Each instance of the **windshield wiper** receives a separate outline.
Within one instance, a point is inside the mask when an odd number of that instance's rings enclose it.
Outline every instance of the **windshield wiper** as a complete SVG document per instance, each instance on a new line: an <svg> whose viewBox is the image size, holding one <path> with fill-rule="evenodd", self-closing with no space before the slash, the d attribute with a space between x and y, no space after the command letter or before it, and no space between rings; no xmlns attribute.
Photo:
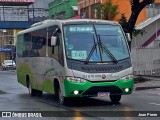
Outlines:
<svg viewBox="0 0 160 120"><path fill-rule="evenodd" d="M98 36L98 44L101 49L105 51L106 55L109 56L110 59L113 60L114 63L118 63L117 59L114 57L114 56L108 49L103 43L102 45L101 39L99 34Z"/></svg>
<svg viewBox="0 0 160 120"><path fill-rule="evenodd" d="M95 48L97 53L97 44L93 35L94 43L94 44L90 52L89 51L89 55L87 57L86 61L83 63L88 64L89 61L91 57L94 52Z"/></svg>

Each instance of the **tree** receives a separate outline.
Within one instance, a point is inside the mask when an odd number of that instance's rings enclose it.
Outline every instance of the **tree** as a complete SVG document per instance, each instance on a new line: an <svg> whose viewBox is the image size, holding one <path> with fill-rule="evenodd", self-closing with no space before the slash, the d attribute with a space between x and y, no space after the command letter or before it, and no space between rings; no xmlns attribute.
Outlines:
<svg viewBox="0 0 160 120"><path fill-rule="evenodd" d="M135 30L135 25L138 17L143 8L147 6L149 4L155 3L153 2L156 0L130 0L131 6L131 15L128 21L127 23L126 21L126 25L122 25L123 29L126 33L130 33L131 35L131 39L132 37L132 35L136 35L139 34L143 35L145 32L146 31L140 30ZM126 15L122 15L120 20L124 22L124 16ZM128 43L129 45L130 50L131 48L131 41L129 41Z"/></svg>
<svg viewBox="0 0 160 120"><path fill-rule="evenodd" d="M118 5L112 5L114 4L110 1L112 0L108 0L103 6L102 9L102 13L103 17L102 15L103 19L110 20L114 20L112 19L116 18L114 17L120 13L117 11L118 9Z"/></svg>
<svg viewBox="0 0 160 120"><path fill-rule="evenodd" d="M101 14L103 13L101 13L103 6L103 5L104 4L100 3L95 6L96 12L96 17L97 19L101 19Z"/></svg>
<svg viewBox="0 0 160 120"><path fill-rule="evenodd" d="M116 17L115 16L119 14L118 9L118 5L112 5L114 4L110 1L112 0L108 0L106 3L102 4L101 3L97 5L96 6L96 12L97 10L96 15L98 19L112 20Z"/></svg>
<svg viewBox="0 0 160 120"><path fill-rule="evenodd" d="M154 3L155 0L130 0L131 4L131 15L127 23L125 28L124 29L125 32L132 33L134 30L135 25L138 17L141 11L146 5Z"/></svg>
<svg viewBox="0 0 160 120"><path fill-rule="evenodd" d="M125 15L125 13L123 13L122 15L121 13L121 18L119 20L119 24L123 27L121 28L125 29L127 24L127 19ZM143 35L145 32L146 34L145 30L137 29L133 29L132 35L135 36L137 36L139 34Z"/></svg>

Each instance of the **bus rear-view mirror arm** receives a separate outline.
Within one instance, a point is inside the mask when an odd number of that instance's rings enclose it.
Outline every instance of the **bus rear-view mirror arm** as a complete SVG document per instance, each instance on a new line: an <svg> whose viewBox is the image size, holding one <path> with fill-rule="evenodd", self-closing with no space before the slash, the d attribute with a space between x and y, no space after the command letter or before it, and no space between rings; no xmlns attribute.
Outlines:
<svg viewBox="0 0 160 120"><path fill-rule="evenodd" d="M131 41L131 38L130 33L126 33L126 37L129 42Z"/></svg>

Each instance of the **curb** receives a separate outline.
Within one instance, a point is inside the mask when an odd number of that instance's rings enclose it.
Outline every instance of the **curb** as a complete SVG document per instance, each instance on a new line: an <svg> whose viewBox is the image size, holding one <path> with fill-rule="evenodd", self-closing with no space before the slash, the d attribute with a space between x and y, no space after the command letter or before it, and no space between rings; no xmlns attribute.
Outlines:
<svg viewBox="0 0 160 120"><path fill-rule="evenodd" d="M141 78L145 77L156 78L160 78L160 75L137 75L137 77L143 77Z"/></svg>
<svg viewBox="0 0 160 120"><path fill-rule="evenodd" d="M143 83L147 81L151 81L151 79L142 77L137 77L135 78L134 79L134 84L139 83Z"/></svg>
<svg viewBox="0 0 160 120"><path fill-rule="evenodd" d="M136 87L135 90L138 90L136 91L141 90L151 89L160 88L160 85L159 87L157 86L152 86L148 87Z"/></svg>

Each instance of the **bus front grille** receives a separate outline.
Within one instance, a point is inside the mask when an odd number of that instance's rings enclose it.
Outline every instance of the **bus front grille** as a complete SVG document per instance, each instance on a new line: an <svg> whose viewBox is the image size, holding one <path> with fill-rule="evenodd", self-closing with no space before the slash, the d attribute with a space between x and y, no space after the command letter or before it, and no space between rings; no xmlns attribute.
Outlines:
<svg viewBox="0 0 160 120"><path fill-rule="evenodd" d="M119 94L123 92L121 89L115 86L95 86L88 89L88 90L83 93L83 95L97 95L99 91L100 92L110 92L110 94Z"/></svg>

